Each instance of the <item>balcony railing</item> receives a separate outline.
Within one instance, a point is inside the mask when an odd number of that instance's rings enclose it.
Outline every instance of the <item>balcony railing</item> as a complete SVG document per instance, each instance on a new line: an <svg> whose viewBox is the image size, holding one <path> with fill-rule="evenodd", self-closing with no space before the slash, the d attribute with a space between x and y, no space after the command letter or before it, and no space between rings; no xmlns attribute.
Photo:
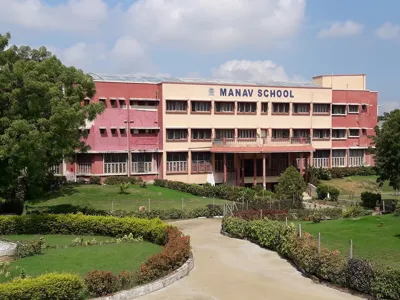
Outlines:
<svg viewBox="0 0 400 300"><path fill-rule="evenodd" d="M329 158L314 158L313 161L313 167L316 168L328 168L329 166Z"/></svg>
<svg viewBox="0 0 400 300"><path fill-rule="evenodd" d="M50 168L50 172L51 172L55 175L61 175L61 170L60 165L54 165Z"/></svg>
<svg viewBox="0 0 400 300"><path fill-rule="evenodd" d="M151 173L156 173L157 171L155 167L154 166L153 162L133 162L132 165L132 171L131 169L132 174L136 174Z"/></svg>
<svg viewBox="0 0 400 300"><path fill-rule="evenodd" d="M77 175L88 175L92 174L92 167L91 163L78 163L77 170Z"/></svg>
<svg viewBox="0 0 400 300"><path fill-rule="evenodd" d="M212 166L210 161L193 161L191 165L191 171L195 173L207 172L211 172L212 170Z"/></svg>
<svg viewBox="0 0 400 300"><path fill-rule="evenodd" d="M107 174L127 174L127 163L125 162L117 162L115 163L104 163L104 173Z"/></svg>
<svg viewBox="0 0 400 300"><path fill-rule="evenodd" d="M332 167L345 167L346 165L346 157L332 157Z"/></svg>
<svg viewBox="0 0 400 300"><path fill-rule="evenodd" d="M244 138L236 137L231 139L227 138L217 139L213 139L213 146L248 146L246 145L253 146L272 146L293 145L311 145L311 137L300 137L278 138L268 137Z"/></svg>
<svg viewBox="0 0 400 300"><path fill-rule="evenodd" d="M187 172L187 161L167 161L167 172L172 173L183 173Z"/></svg>
<svg viewBox="0 0 400 300"><path fill-rule="evenodd" d="M349 157L349 167L355 167L364 166L364 158L362 157Z"/></svg>

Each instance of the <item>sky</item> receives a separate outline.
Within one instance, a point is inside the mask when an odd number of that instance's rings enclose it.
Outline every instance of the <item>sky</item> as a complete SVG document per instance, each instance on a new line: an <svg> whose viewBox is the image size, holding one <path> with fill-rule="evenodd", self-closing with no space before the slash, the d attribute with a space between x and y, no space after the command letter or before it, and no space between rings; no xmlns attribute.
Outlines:
<svg viewBox="0 0 400 300"><path fill-rule="evenodd" d="M45 46L67 65L73 65L88 72L126 74L169 75L180 77L192 77L268 81L311 81L312 76L326 74L367 74L367 88L379 92L379 113L400 107L399 77L400 61L400 0L377 1L355 0L8 0L0 0L0 33L10 32L12 36L11 44L35 47Z"/></svg>

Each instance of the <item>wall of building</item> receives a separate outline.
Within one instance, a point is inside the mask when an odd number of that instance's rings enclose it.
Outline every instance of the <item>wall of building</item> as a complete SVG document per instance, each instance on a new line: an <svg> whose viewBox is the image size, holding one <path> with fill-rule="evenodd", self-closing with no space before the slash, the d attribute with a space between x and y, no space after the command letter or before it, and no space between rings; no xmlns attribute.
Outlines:
<svg viewBox="0 0 400 300"><path fill-rule="evenodd" d="M322 87L331 88L335 90L366 90L366 74L355 74L353 75L325 75L313 77L313 83L321 86Z"/></svg>

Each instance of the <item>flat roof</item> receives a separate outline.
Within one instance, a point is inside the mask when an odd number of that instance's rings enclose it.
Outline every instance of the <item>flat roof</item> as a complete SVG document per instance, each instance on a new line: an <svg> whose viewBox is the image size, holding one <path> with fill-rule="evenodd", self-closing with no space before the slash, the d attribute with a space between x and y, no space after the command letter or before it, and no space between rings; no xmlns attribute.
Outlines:
<svg viewBox="0 0 400 300"><path fill-rule="evenodd" d="M286 87L303 87L322 88L322 87L311 82L294 82L272 81L245 81L237 80L215 79L193 78L181 78L170 76L156 76L134 75L103 74L101 73L89 73L93 80L97 82L113 82L136 83L158 84L163 83L174 83L201 84L238 85L261 86Z"/></svg>

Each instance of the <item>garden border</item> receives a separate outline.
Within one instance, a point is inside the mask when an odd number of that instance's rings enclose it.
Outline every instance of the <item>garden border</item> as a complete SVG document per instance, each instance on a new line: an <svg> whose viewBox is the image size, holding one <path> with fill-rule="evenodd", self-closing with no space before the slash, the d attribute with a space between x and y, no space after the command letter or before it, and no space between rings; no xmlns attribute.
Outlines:
<svg viewBox="0 0 400 300"><path fill-rule="evenodd" d="M132 289L118 292L112 295L97 298L93 298L90 300L125 300L134 299L154 292L164 288L172 284L189 275L194 267L194 259L191 251L190 256L186 262L179 268L170 274L153 282L143 285L136 287Z"/></svg>

